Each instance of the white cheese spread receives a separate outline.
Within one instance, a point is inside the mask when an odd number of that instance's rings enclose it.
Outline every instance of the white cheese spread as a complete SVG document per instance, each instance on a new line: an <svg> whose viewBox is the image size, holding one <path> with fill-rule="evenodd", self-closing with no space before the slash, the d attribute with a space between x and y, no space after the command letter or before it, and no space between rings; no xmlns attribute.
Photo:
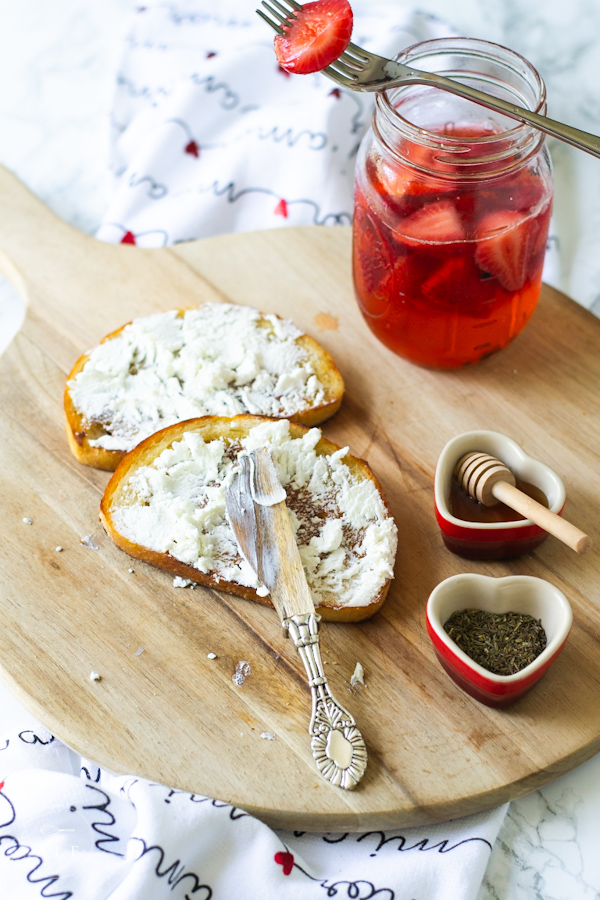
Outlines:
<svg viewBox="0 0 600 900"><path fill-rule="evenodd" d="M270 451L281 482L286 490L288 508L308 582L316 606L343 607L369 605L392 575L397 543L397 529L373 481L356 477L344 462L348 447L329 455L318 455L314 449L322 434L317 427L298 438L291 438L287 419L257 424L241 442L232 445L223 438L205 443L197 432L186 432L150 464L137 469L123 486L120 505L111 509L111 517L118 532L131 541L155 551L168 554L212 577L257 589L261 587L248 563L241 556L226 516L225 489L236 470L237 454L266 446Z"/></svg>
<svg viewBox="0 0 600 900"><path fill-rule="evenodd" d="M108 450L129 451L145 438L166 426L190 418L207 415L232 416L244 413L284 418L324 402L324 389L314 372L307 352L296 340L302 333L291 322L272 315L264 315L250 307L216 303L208 303L182 313L175 310L137 319L125 326L119 334L93 349L83 368L68 384L72 403L88 427L94 423L102 426L104 433L89 440L90 445Z"/></svg>

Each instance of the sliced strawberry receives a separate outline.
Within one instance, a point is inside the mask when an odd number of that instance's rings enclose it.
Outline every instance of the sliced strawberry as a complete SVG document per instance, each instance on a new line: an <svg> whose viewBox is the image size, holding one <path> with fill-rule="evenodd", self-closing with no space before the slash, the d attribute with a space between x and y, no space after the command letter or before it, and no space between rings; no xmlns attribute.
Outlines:
<svg viewBox="0 0 600 900"><path fill-rule="evenodd" d="M394 236L399 242L410 243L418 242L423 243L445 243L464 240L465 234L460 216L454 204L449 200L439 200L441 201L426 204L416 212L401 221L394 232Z"/></svg>
<svg viewBox="0 0 600 900"><path fill-rule="evenodd" d="M431 301L437 303L456 303L461 296L464 279L465 260L457 256L448 260L424 280L421 287L421 293Z"/></svg>
<svg viewBox="0 0 600 900"><path fill-rule="evenodd" d="M347 0L315 0L302 6L295 19L289 19L289 25L281 25L285 30L284 35L276 35L274 40L275 52L279 65L286 71L297 74L307 74L322 70L335 60L347 47L350 40L353 23L353 13Z"/></svg>
<svg viewBox="0 0 600 900"><path fill-rule="evenodd" d="M477 246L475 253L475 260L480 269L494 276L506 290L512 291L520 289L526 281L532 236L532 223L536 220L511 210L498 210L485 216L480 220L476 234Z"/></svg>
<svg viewBox="0 0 600 900"><path fill-rule="evenodd" d="M440 200L440 186L430 179L425 178L419 173L412 171L407 167L395 164L383 158L376 157L372 160L367 160L367 178L385 203L395 210L403 217L410 215L421 207L425 203Z"/></svg>
<svg viewBox="0 0 600 900"><path fill-rule="evenodd" d="M394 290L394 260L386 241L372 218L361 206L357 206L354 215L353 248L353 269L356 288L360 305L366 314L373 317L380 317L387 312Z"/></svg>
<svg viewBox="0 0 600 900"><path fill-rule="evenodd" d="M471 255L465 251L465 255L449 258L432 272L422 283L420 287L420 293L432 304L438 307L443 307L451 310L458 307L463 314L472 314L476 309L481 316L488 299L487 292L481 281L481 273L474 263Z"/></svg>
<svg viewBox="0 0 600 900"><path fill-rule="evenodd" d="M536 170L524 169L508 175L500 180L494 188L496 204L504 209L519 211L521 214L530 213L543 206L548 194L547 179L541 176Z"/></svg>

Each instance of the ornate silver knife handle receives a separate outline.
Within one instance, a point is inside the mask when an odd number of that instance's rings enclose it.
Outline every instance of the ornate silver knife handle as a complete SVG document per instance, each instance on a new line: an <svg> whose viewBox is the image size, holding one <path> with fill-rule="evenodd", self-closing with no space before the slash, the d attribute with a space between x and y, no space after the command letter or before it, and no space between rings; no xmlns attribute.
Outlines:
<svg viewBox="0 0 600 900"><path fill-rule="evenodd" d="M262 448L239 458L240 470L225 492L228 516L241 553L255 572L260 583L266 586L285 632L291 635L305 666L312 697L312 712L309 729L312 753L321 775L333 785L349 790L354 788L362 778L367 765L367 751L362 737L351 714L333 698L323 668L319 645L318 624L321 618L315 611L314 602L308 586L285 501L285 491L282 487L268 449Z"/></svg>
<svg viewBox="0 0 600 900"><path fill-rule="evenodd" d="M283 624L288 630L305 666L312 697L312 713L309 728L312 753L321 775L334 785L349 790L353 789L361 779L367 766L367 751L364 741L352 715L336 701L331 692L324 671L320 651L318 628L320 616L314 612L286 617Z"/></svg>

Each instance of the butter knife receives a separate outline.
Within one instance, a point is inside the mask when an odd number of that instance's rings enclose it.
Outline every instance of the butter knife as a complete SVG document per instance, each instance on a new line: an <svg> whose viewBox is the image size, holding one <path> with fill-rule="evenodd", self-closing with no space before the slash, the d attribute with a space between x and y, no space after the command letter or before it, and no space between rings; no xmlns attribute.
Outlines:
<svg viewBox="0 0 600 900"><path fill-rule="evenodd" d="M241 553L256 574L259 582L267 588L286 634L290 634L299 652L307 674L312 697L312 713L309 728L312 754L321 775L334 785L351 791L361 779L367 766L367 751L361 734L352 715L332 696L320 654L318 626L319 620L306 579L286 505L286 494L280 482L269 451L261 448L239 458L240 470L226 490L226 502L228 517Z"/></svg>

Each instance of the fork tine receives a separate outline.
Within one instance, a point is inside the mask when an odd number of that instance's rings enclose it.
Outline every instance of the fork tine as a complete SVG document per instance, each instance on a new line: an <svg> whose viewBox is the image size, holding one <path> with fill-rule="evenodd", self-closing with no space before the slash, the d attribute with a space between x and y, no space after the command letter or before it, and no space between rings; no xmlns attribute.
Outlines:
<svg viewBox="0 0 600 900"><path fill-rule="evenodd" d="M338 58L331 63L328 69L332 69L345 77L347 81L355 81L358 77L361 71L351 67L342 62Z"/></svg>
<svg viewBox="0 0 600 900"><path fill-rule="evenodd" d="M280 3L276 4L282 9L286 9L290 8L288 14L295 17L296 13L302 9L302 5L294 0L283 0L283 5Z"/></svg>
<svg viewBox="0 0 600 900"><path fill-rule="evenodd" d="M282 35L286 32L282 29L279 24L274 23L262 10L258 9L256 11L261 18L274 30L279 34Z"/></svg>
<svg viewBox="0 0 600 900"><path fill-rule="evenodd" d="M357 57L367 63L370 61L370 53L357 45L351 42L350 41L346 48L346 52L350 52Z"/></svg>
<svg viewBox="0 0 600 900"><path fill-rule="evenodd" d="M344 87L348 79L342 75L332 68L331 64L324 69L323 69L321 74L323 74L327 76Z"/></svg>
<svg viewBox="0 0 600 900"><path fill-rule="evenodd" d="M357 52L353 50L353 45L348 45L342 55L346 56L350 58L355 62L363 66L367 65L371 60L371 58L363 52L360 51L360 47Z"/></svg>
<svg viewBox="0 0 600 900"><path fill-rule="evenodd" d="M362 72L365 67L363 61L356 58L344 51L337 57L337 61L344 63L353 68L358 73Z"/></svg>
<svg viewBox="0 0 600 900"><path fill-rule="evenodd" d="M333 65L329 65L321 72L329 78L342 87L349 87L351 84L351 80L346 76L341 74L331 67Z"/></svg>
<svg viewBox="0 0 600 900"><path fill-rule="evenodd" d="M282 25L289 24L289 20L286 14L280 12L272 5L266 0L262 0L262 5L271 16L278 22Z"/></svg>
<svg viewBox="0 0 600 900"><path fill-rule="evenodd" d="M296 18L296 12L293 10L288 9L288 8L277 0L271 0L272 5L278 9L279 11L278 15L283 15L283 20L292 20ZM265 0L262 0L262 5L269 9L269 6ZM272 8L268 11L274 13L276 12Z"/></svg>

